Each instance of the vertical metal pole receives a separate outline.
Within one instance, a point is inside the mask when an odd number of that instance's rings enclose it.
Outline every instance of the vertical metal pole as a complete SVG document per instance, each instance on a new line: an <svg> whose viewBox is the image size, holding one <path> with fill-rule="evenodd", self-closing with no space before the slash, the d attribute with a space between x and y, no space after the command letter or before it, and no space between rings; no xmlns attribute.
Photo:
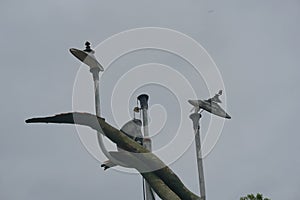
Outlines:
<svg viewBox="0 0 300 200"><path fill-rule="evenodd" d="M97 68L91 68L90 71L92 73L93 77L94 84L95 100L95 106L96 114L99 118L101 114L100 111L100 100L99 83L99 74L100 70Z"/></svg>
<svg viewBox="0 0 300 200"><path fill-rule="evenodd" d="M149 150L152 151L151 140L149 137L148 117L148 112L147 114L148 106L148 102L149 96L145 94L143 94L138 96L138 100L140 101L141 109L142 109L143 123L144 139L143 146ZM151 188L149 184L145 181L145 182L146 200L154 200L154 195Z"/></svg>
<svg viewBox="0 0 300 200"><path fill-rule="evenodd" d="M94 56L94 50L91 49L89 41L84 44L86 45L86 49L82 51L77 49L71 48L70 51L76 58L90 67L90 72L92 73L93 77L94 86L95 100L95 105L96 115L101 118L100 107L100 102L99 81L99 72L104 70L103 68ZM110 154L106 149L104 145L102 136L103 132L97 131L97 135L98 143L100 148L104 154L109 160L115 164L119 164L121 165L124 164L120 162L113 158Z"/></svg>
<svg viewBox="0 0 300 200"><path fill-rule="evenodd" d="M146 148L151 151L151 141L149 137L148 117L148 102L149 96L145 94L143 94L138 96L138 99L140 102L141 107L142 111L143 129L145 142L145 148Z"/></svg>
<svg viewBox="0 0 300 200"><path fill-rule="evenodd" d="M201 200L205 200L206 199L205 188L204 174L203 165L202 155L201 150L201 146L200 129L199 121L201 117L201 114L199 113L194 113L190 115L191 120L192 118L193 123L193 127L195 135L196 152L197 160L199 184L200 192L200 196Z"/></svg>

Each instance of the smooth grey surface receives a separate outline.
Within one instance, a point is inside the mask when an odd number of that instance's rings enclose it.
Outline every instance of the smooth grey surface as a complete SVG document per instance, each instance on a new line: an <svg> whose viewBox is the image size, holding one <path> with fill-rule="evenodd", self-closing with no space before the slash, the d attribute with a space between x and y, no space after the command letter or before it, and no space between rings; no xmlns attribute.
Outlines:
<svg viewBox="0 0 300 200"><path fill-rule="evenodd" d="M199 184L200 198L204 200L206 199L205 190L205 181L203 165L203 159L201 151L201 143L200 130L200 126L199 121L201 117L201 114L195 112L189 116L193 123L194 132L195 136L195 145L196 155L198 174L198 180Z"/></svg>
<svg viewBox="0 0 300 200"><path fill-rule="evenodd" d="M226 123L220 139L214 149L204 160L207 199L237 199L244 194L260 192L274 200L279 199L299 200L300 196L299 188L300 184L299 171L300 166L299 149L299 111L300 43L299 34L300 2L296 0L283 1L279 0L248 0L208 1L204 0L170 1L48 1L30 0L26 1L2 0L0 4L0 54L1 58L0 89L2 93L0 104L1 115L0 142L0 199L8 200L71 199L142 199L140 176L110 170L105 173L100 167L100 163L92 158L81 144L74 127L66 125L25 125L24 120L29 117L50 115L72 110L72 89L79 63L67 50L72 47L84 48L84 41L89 40L92 44L97 44L113 34L132 28L148 26L164 27L174 29L189 35L205 47L219 67L225 83L227 96L227 110L233 118ZM196 165L194 148L189 148L182 158L170 166L193 192L197 192ZM146 55L141 58L141 63L148 59ZM103 115L109 111L104 108Z"/></svg>

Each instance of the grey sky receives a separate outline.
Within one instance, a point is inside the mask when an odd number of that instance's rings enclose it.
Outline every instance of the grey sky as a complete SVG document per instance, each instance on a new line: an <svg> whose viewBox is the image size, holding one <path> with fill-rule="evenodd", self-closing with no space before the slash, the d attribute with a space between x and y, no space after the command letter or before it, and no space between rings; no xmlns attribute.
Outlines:
<svg viewBox="0 0 300 200"><path fill-rule="evenodd" d="M44 1L30 0L26 1L2 0L0 4L0 51L1 59L0 88L2 92L1 98L0 155L0 199L10 200L29 199L33 200L44 199L142 199L141 176L111 170L104 172L100 167L100 163L89 154L81 143L74 127L66 125L25 125L24 119L35 116L44 116L72 110L72 98L73 86L79 63L67 50L71 47L81 48L86 39L95 45L112 35L128 29L149 26L165 27L185 33L204 46L218 66L225 84L227 99L227 109L233 118L226 122L221 137L213 150L204 160L207 195L209 199L236 199L247 193L261 192L272 199L298 200L300 196L299 188L300 184L299 171L300 166L299 149L298 114L300 110L298 89L300 73L300 41L299 36L300 2L296 0L208 1L201 0L177 1ZM198 193L194 144L177 162L170 166L191 190ZM178 63L178 58L150 51L150 59L144 51L136 63L142 64L151 61L162 61L169 60L170 65ZM137 54L115 63L116 67L121 65L134 66ZM200 95L206 98L207 92ZM157 100L153 95L153 102Z"/></svg>

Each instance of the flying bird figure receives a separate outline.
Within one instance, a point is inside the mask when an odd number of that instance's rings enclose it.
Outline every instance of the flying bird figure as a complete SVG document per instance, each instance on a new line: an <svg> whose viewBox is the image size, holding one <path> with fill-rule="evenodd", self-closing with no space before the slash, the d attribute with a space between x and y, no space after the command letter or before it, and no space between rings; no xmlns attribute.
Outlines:
<svg viewBox="0 0 300 200"><path fill-rule="evenodd" d="M211 113L224 118L231 119L231 116L224 111L218 103L219 103L223 102L218 97L222 95L222 90L219 90L219 92L213 96L213 97L206 100L188 100L189 103L195 107L191 110L194 110L195 113L198 113L201 109L204 110L205 110Z"/></svg>

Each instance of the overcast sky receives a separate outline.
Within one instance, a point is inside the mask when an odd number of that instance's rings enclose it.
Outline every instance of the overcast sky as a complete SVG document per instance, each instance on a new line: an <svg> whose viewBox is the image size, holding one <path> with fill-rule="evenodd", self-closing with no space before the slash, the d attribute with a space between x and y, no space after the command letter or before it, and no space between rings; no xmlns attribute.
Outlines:
<svg viewBox="0 0 300 200"><path fill-rule="evenodd" d="M100 162L89 153L81 142L74 126L46 124L30 125L24 123L25 119L36 116L45 116L73 110L72 103L73 88L80 64L67 50L72 47L83 48L84 41L89 40L95 46L114 34L130 29L145 27L161 27L179 31L191 37L205 48L217 65L225 84L227 109L232 118L226 121L220 137L216 145L204 160L207 199L237 199L244 194L260 192L272 199L298 200L300 181L299 133L298 129L300 106L298 89L300 73L300 41L299 36L300 0L244 0L234 0L220 1L213 0L163 1L47 1L29 0L25 1L0 0L0 53L1 59L0 88L2 92L0 106L1 110L0 143L0 199L6 200L73 199L142 199L141 176L114 170L103 171L100 167ZM187 66L180 58L165 53L148 50L125 56L111 66L116 68L122 66L128 70L137 65L152 62L167 64L175 69ZM133 97L142 92L151 93L150 104L171 101L164 108L167 112L172 126L161 130L162 139L154 139L157 149L173 137L168 135L177 125L177 118L172 118L172 107L178 108L174 97L160 87L146 86L134 91ZM198 194L198 187L194 145L191 145L178 160L170 165L190 190ZM109 71L102 77L107 86L103 86L103 114L111 124L118 125L110 116L110 106L106 94L110 95L109 91L116 76ZM204 93L196 92L199 97L208 98L208 92L203 88ZM130 99L123 106L134 105L135 99ZM156 119L155 114L155 108L151 117ZM182 74L186 75L190 72L183 70ZM205 114L204 125L209 115ZM194 133L186 131L189 137Z"/></svg>

